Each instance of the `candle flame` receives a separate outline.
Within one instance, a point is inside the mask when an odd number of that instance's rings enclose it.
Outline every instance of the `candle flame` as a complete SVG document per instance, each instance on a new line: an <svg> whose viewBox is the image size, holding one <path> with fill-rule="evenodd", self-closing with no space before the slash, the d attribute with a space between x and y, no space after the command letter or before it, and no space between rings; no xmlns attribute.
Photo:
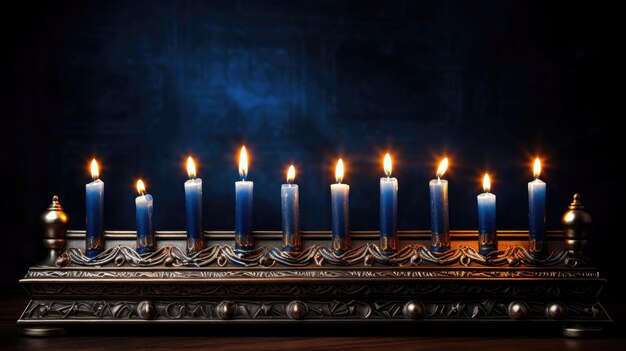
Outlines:
<svg viewBox="0 0 626 351"><path fill-rule="evenodd" d="M99 179L99 167L97 162L95 158L92 160L90 168L92 177L94 180Z"/></svg>
<svg viewBox="0 0 626 351"><path fill-rule="evenodd" d="M188 176L191 178L196 178L196 168L195 163L192 157L190 155L187 160L187 168Z"/></svg>
<svg viewBox="0 0 626 351"><path fill-rule="evenodd" d="M146 191L144 183L140 178L137 182L136 186L137 190L140 195L145 195Z"/></svg>
<svg viewBox="0 0 626 351"><path fill-rule="evenodd" d="M337 163L336 168L335 175L337 183L341 183L343 179L344 175L344 165L342 159L339 159Z"/></svg>
<svg viewBox="0 0 626 351"><path fill-rule="evenodd" d="M449 162L447 157L445 157L440 163L436 173L437 178L441 178L446 171L448 167L448 164Z"/></svg>
<svg viewBox="0 0 626 351"><path fill-rule="evenodd" d="M491 183L489 175L486 172L483 179L483 188L486 193L490 192Z"/></svg>
<svg viewBox="0 0 626 351"><path fill-rule="evenodd" d="M533 174L535 178L538 178L541 172L541 160L537 157L534 162L533 169Z"/></svg>
<svg viewBox="0 0 626 351"><path fill-rule="evenodd" d="M295 167L292 165L289 166L287 173L287 181L288 183L292 183L294 181L295 177Z"/></svg>
<svg viewBox="0 0 626 351"><path fill-rule="evenodd" d="M242 146L240 153L239 160L239 173L242 179L245 180L247 176L248 170L248 157L245 146Z"/></svg>
<svg viewBox="0 0 626 351"><path fill-rule="evenodd" d="M390 177L392 170L392 161L389 153L387 153L384 158L384 170L387 177Z"/></svg>

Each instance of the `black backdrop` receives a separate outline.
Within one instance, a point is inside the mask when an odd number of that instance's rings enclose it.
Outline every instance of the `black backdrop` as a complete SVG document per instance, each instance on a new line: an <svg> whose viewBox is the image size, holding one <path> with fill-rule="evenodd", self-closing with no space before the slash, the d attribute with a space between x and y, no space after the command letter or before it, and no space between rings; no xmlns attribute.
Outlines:
<svg viewBox="0 0 626 351"><path fill-rule="evenodd" d="M623 194L622 176L610 168L623 160L619 147L621 132L612 126L611 118L623 118L620 89L608 88L619 81L613 39L616 25L609 15L617 11L589 3L513 1L271 1L21 1L2 10L2 194L2 283L10 286L43 256L38 216L56 193L71 216L71 228L84 228L84 184L89 181L88 162L94 155L100 160L106 188L106 229L134 229L134 181L142 176L155 199L156 229L184 229L183 190L185 157L192 153L199 162L199 176L204 179L204 228L231 230L234 219L234 181L238 178L236 160L238 149L245 142L251 154L250 179L255 181L255 228L263 231L280 229L279 190L288 163L296 163L299 173L303 230L321 230L330 228L329 193L335 159L342 155L347 167L345 182L351 184L351 227L358 230L378 228L378 179L382 174L382 155L388 150L395 156L394 173L400 181L399 229L429 229L427 184L441 155L449 155L451 228L476 228L476 194L480 192L480 175L485 169L493 173L500 228L525 228L527 215L526 184L531 178L531 157L540 154L546 159L543 178L548 184L548 228L559 228L560 217L574 192L579 192L596 220L592 251L598 264L610 275L621 240L619 209Z"/></svg>

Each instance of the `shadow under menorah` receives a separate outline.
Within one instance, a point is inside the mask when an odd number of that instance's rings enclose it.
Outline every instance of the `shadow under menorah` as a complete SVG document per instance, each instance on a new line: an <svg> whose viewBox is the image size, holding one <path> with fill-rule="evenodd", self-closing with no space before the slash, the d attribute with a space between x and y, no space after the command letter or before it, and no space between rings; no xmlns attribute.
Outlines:
<svg viewBox="0 0 626 351"><path fill-rule="evenodd" d="M255 232L257 248L244 254L233 249L233 232L204 232L207 248L194 254L187 254L185 232L156 232L157 248L153 253L140 255L135 250L136 235L134 231L105 232L106 250L92 259L83 255L85 236L83 231L66 231L67 221L60 206L49 208L44 221L44 244L51 251L42 263L32 266L20 282L32 298L17 323L24 334L34 336L56 335L73 325L107 324L120 325L136 324L269 323L275 322L312 323L338 322L429 323L488 323L499 322L562 326L564 335L576 337L598 332L613 322L597 299L606 282L584 254L591 219L576 196L563 218L564 230L547 232L548 253L540 258L528 252L528 231L498 231L499 250L483 255L477 251L477 231L451 231L451 250L441 253L432 252L428 249L431 239L430 231L403 231L399 233L398 251L391 255L380 248L378 232L351 232L352 249L339 255L329 245L331 236L329 232L302 232L302 252L292 253L282 251L281 232Z"/></svg>

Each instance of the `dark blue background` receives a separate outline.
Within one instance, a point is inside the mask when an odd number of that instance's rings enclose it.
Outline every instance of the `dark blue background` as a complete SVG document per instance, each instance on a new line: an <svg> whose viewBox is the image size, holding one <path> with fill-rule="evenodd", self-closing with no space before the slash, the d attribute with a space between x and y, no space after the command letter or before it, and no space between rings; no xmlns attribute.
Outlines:
<svg viewBox="0 0 626 351"><path fill-rule="evenodd" d="M71 228L84 228L84 184L89 181L88 164L91 157L99 158L105 183L106 229L134 229L134 182L141 176L155 200L155 227L159 230L183 230L185 157L194 154L204 186L204 227L208 230L232 230L234 221L234 181L238 179L237 154L244 142L251 154L250 177L255 183L254 221L256 230L280 230L279 188L291 161L296 164L301 192L302 228L309 231L330 229L329 189L337 157L343 157L347 170L345 182L351 185L351 229L372 231L378 227L378 178L383 174L382 157L387 150L394 155L394 174L399 180L399 229L428 229L428 184L442 155L450 156L450 218L452 229L476 228L476 196L480 191L481 173L489 169L494 179L493 191L498 195L498 227L514 229L527 227L527 182L532 179L531 164L535 154L545 157L544 179L548 184L548 228L557 228L573 193L578 191L594 215L598 234L593 239L597 260L606 268L610 262L599 248L613 240L623 185L619 176L607 168L624 158L616 152L619 132L611 128L610 118L619 113L609 107L619 96L607 87L614 78L611 10L585 4L521 1L274 1L88 1L22 2L3 11L3 75L5 91L2 95L3 240L15 267L2 272L3 281L13 282L42 255L37 217L56 193L71 216Z"/></svg>

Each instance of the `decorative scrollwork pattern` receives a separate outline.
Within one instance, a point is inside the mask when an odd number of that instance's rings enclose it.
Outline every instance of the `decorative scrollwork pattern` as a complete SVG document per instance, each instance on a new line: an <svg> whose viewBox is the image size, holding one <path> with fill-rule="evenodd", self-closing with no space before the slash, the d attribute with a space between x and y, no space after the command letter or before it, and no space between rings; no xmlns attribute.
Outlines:
<svg viewBox="0 0 626 351"><path fill-rule="evenodd" d="M85 300L75 301L60 300L56 301L32 300L22 316L22 320L116 320L120 321L141 320L142 316L137 312L140 301ZM301 302L307 309L305 319L314 320L397 320L408 319L403 311L406 301L374 301L353 299L349 300L306 300ZM510 301L487 299L485 300L459 300L440 302L423 302L424 310L420 318L428 320L504 320L511 319L507 310ZM192 320L197 321L223 319L218 312L220 301L151 301L155 308L155 320ZM227 301L233 308L228 317L233 320L247 321L256 320L287 320L291 318L288 312L289 300ZM567 313L563 320L607 320L608 318L603 308L597 303L576 303L567 303ZM546 320L546 303L541 301L524 301L529 307L528 320Z"/></svg>
<svg viewBox="0 0 626 351"><path fill-rule="evenodd" d="M164 247L153 253L141 255L130 247L121 245L110 248L93 258L86 257L80 249L71 246L57 261L57 266L64 267L69 265L99 267L107 266L154 267L162 266L183 267L232 266L243 267L269 267L277 265L291 267L322 266L326 265L337 266L369 266L376 264L387 266L404 266L433 265L444 266L459 265L467 267L473 265L492 267L499 266L508 266L549 267L560 265L574 267L579 264L579 259L564 249L555 250L546 258L537 258L520 246L512 246L504 250L491 252L487 255L481 255L473 247L464 246L441 253L430 252L424 245L416 244L406 246L392 255L388 255L375 244L368 243L339 255L329 248L316 245L310 247L299 253L287 253L275 247L266 246L244 253L236 252L231 246L220 244L213 245L195 254L188 255L179 248L174 246Z"/></svg>
<svg viewBox="0 0 626 351"><path fill-rule="evenodd" d="M100 296L152 297L175 296L234 296L242 297L257 296L291 296L296 297L309 296L429 296L434 294L439 295L470 296L557 297L565 296L570 297L579 297L594 296L600 291L600 286L584 284L565 284L549 283L515 284L508 282L496 282L487 285L484 281L458 283L454 282L446 283L427 281L418 283L394 283L378 284L356 283L328 284L315 283L299 284L213 284L209 282L205 284L95 284L84 283L76 284L51 284L41 283L26 287L30 294L37 296L52 296L56 297L87 296L93 297Z"/></svg>
<svg viewBox="0 0 626 351"><path fill-rule="evenodd" d="M334 269L296 270L292 269L284 270L275 269L271 270L243 270L235 269L222 271L218 270L145 270L141 271L127 270L67 270L63 269L49 270L28 270L25 279L108 279L149 279L153 280L166 279L179 279L183 281L187 279L277 279L283 278L288 279L294 278L321 279L327 278L356 279L366 278L370 279L387 278L413 279L442 278L460 278L464 279L481 278L499 278L506 279L525 278L574 279L598 279L599 273L593 270L520 270L516 269L506 270L491 270L487 269L473 270L444 269L430 270L413 269L383 270L368 270Z"/></svg>

